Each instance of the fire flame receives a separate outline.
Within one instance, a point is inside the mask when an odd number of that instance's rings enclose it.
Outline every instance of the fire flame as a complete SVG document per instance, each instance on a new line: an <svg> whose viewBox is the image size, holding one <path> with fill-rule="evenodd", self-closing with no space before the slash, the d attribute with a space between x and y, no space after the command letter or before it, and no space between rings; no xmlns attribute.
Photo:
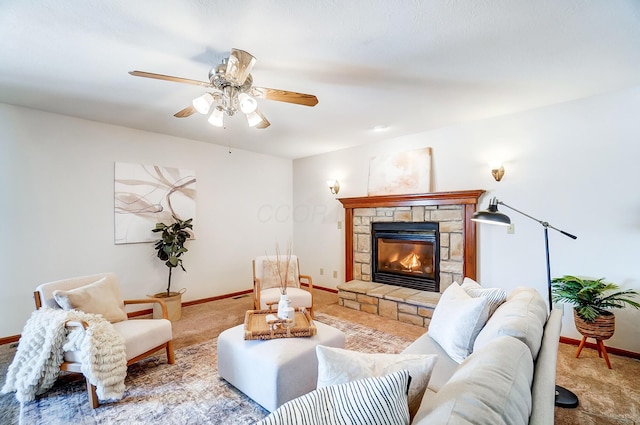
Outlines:
<svg viewBox="0 0 640 425"><path fill-rule="evenodd" d="M412 270L417 269L422 265L417 254L413 253L406 257L402 260L400 262L401 265L410 271L414 271Z"/></svg>

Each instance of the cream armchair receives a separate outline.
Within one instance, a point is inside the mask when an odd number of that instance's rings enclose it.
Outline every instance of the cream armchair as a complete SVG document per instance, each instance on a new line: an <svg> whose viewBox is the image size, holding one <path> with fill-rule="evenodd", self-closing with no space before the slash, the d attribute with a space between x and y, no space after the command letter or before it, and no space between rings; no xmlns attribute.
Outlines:
<svg viewBox="0 0 640 425"><path fill-rule="evenodd" d="M256 257L253 261L253 286L254 308L257 310L268 310L273 309L273 305L277 305L280 298L280 282L277 271L278 258L281 265L285 264L287 256L284 255L278 256L273 255ZM297 256L291 254L289 264L287 290L287 294L291 302L291 307L308 308L313 318L313 288L312 277L305 275L301 275L299 271L299 261ZM303 289L302 284L306 285L309 289Z"/></svg>
<svg viewBox="0 0 640 425"><path fill-rule="evenodd" d="M167 318L167 311L163 301L158 299L122 300L117 276L113 273L103 273L40 284L33 293L37 310L44 306L61 309L60 303L65 304L71 299L77 305L64 305L65 309L73 308L89 313L97 313L90 304L105 304L105 299L114 300L117 306L109 311L101 313L107 320L111 321L117 333L125 339L126 358L128 366L162 349L166 351L167 361L170 365L175 363L173 347L171 322ZM162 306L163 319L141 319L129 320L124 310L124 305L158 303ZM61 370L70 372L81 373L81 361L78 352L65 352ZM91 385L87 379L87 387L91 408L96 408L99 404L95 386ZM86 329L87 323L68 322L67 327L82 326ZM100 292L96 301L95 293L96 283ZM111 320L110 315L116 316L117 320ZM97 306L104 310L105 305ZM92 299L90 291L94 291ZM88 308L78 308L84 305Z"/></svg>

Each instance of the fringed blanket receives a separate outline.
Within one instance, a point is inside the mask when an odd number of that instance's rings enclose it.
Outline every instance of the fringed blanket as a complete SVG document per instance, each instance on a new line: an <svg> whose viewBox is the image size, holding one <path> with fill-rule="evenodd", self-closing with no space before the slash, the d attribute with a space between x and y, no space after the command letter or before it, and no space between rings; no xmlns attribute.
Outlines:
<svg viewBox="0 0 640 425"><path fill-rule="evenodd" d="M119 335L111 324L99 315L89 314L74 310L68 311L44 307L33 312L22 333L16 354L8 370L5 384L0 392L6 393L15 391L17 400L21 402L34 400L35 396L46 392L54 383L58 375L65 351L78 351L82 360L81 370L88 381L95 386L98 398L102 400L123 398L125 388L124 381L127 369L126 353L123 336ZM87 331L75 327L71 332L64 324L68 321L83 321L89 324Z"/></svg>

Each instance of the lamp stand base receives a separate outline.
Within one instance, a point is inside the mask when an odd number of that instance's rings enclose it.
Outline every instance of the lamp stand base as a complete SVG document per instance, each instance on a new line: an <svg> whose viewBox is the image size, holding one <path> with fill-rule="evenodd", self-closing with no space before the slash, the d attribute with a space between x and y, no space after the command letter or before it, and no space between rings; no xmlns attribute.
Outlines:
<svg viewBox="0 0 640 425"><path fill-rule="evenodd" d="M560 386L556 385L555 390L555 406L563 408L576 408L579 404L578 397L572 392Z"/></svg>

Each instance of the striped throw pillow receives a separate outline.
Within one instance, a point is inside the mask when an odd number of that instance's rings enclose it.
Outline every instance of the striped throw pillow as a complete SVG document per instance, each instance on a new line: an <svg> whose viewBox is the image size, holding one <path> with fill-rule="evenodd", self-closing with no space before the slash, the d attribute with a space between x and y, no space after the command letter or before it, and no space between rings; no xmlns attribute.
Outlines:
<svg viewBox="0 0 640 425"><path fill-rule="evenodd" d="M409 425L409 413L407 401L407 393L410 379L408 370L401 370L382 377L367 378L342 384L323 387L288 402L281 406L264 419L256 423L256 425L359 425Z"/></svg>
<svg viewBox="0 0 640 425"><path fill-rule="evenodd" d="M475 281L465 276L461 287L466 291L468 295L475 298L480 297L484 297L488 298L489 308L489 317L491 317L497 308L506 300L507 296L506 291L501 288L485 288Z"/></svg>

